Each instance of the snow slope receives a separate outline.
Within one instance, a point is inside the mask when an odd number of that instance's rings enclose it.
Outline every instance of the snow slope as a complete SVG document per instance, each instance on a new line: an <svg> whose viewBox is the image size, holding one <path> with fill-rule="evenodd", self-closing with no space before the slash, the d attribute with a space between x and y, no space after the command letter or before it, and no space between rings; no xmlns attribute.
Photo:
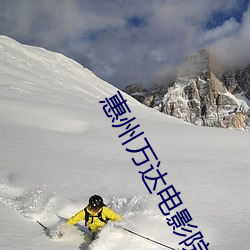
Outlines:
<svg viewBox="0 0 250 250"><path fill-rule="evenodd" d="M51 239L45 235L42 229L36 222L36 219L53 228L56 223L64 223L59 220L58 215L67 218L73 215L85 206L90 195L97 193L103 196L106 204L123 217L123 226L138 233L176 248L182 239L173 233L173 229L168 226L158 207L159 199L155 193L150 195L145 187L138 171L142 171L141 167L136 167L131 160L131 153L126 152L121 140L117 136L122 132L117 128L112 128L111 120L103 113L101 101L118 93L116 88L98 78L91 72L75 62L61 55L39 48L22 45L7 37L0 36L0 196L1 225L0 249L79 249L102 250L106 249L135 250L140 249L147 250L164 248L109 225L102 232L99 238L92 245L84 233L85 229L83 223L69 229L63 239ZM250 245L249 200L250 189L249 150L250 136L248 132L200 127L193 126L162 114L142 105L123 93L132 112L130 115L135 117L161 162L161 173L168 172L167 179L168 185L172 184L180 191L183 202L182 209L187 208L192 215L194 224L198 226L211 250L248 250ZM130 147L138 148L141 142L138 138Z"/></svg>

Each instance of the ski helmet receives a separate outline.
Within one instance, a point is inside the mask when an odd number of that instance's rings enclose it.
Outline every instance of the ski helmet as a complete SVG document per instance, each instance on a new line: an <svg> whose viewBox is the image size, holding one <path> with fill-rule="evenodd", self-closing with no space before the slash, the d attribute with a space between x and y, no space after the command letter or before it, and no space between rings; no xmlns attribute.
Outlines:
<svg viewBox="0 0 250 250"><path fill-rule="evenodd" d="M104 204L103 201L102 197L98 195L95 195L91 196L89 200L89 204L90 208L94 210L98 210L103 207Z"/></svg>

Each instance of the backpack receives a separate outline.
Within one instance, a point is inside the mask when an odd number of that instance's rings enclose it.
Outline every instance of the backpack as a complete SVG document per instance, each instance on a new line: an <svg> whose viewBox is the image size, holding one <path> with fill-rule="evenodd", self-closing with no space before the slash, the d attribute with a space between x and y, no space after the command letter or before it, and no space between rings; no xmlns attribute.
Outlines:
<svg viewBox="0 0 250 250"><path fill-rule="evenodd" d="M94 216L90 215L91 214L87 211L87 207L84 208L85 214L85 226L87 226L87 222L88 222L91 216L92 219L91 224L93 223L93 219L94 217L98 217L99 220L105 223L106 223L110 220L109 219L105 220L102 218L102 210L96 215L98 216Z"/></svg>

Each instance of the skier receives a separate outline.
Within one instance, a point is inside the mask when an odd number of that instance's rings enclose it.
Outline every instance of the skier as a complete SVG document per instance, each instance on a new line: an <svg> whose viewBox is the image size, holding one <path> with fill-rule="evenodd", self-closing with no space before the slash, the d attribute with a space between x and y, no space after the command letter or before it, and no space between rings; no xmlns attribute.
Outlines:
<svg viewBox="0 0 250 250"><path fill-rule="evenodd" d="M109 208L105 206L105 205L101 196L97 195L94 195L89 198L89 203L86 207L70 218L67 222L67 224L73 225L80 221L81 220L85 220L85 224L89 229L92 233L93 240L95 238L101 229L109 220L121 222L121 217Z"/></svg>

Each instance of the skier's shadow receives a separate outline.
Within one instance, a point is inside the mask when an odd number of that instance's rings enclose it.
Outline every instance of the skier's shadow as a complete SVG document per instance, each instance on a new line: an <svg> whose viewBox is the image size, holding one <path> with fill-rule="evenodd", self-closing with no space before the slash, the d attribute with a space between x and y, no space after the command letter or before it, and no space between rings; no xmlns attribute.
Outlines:
<svg viewBox="0 0 250 250"><path fill-rule="evenodd" d="M90 245L92 242L92 235L90 231L89 232L88 228L78 224L75 225L77 229L78 230L83 233L83 242L80 244L79 249L84 250L88 250Z"/></svg>

